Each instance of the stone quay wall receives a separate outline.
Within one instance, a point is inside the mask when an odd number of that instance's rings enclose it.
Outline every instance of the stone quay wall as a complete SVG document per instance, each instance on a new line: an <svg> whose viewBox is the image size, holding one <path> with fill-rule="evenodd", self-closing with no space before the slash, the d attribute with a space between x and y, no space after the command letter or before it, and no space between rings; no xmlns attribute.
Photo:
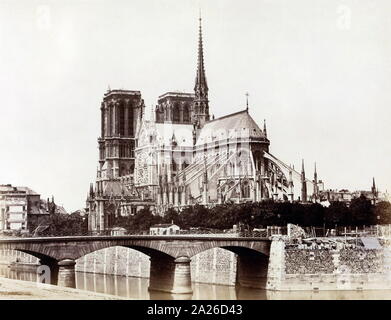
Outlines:
<svg viewBox="0 0 391 320"><path fill-rule="evenodd" d="M268 289L285 291L286 290L359 290L384 289L391 289L391 253L390 246L385 244L381 239L377 239L380 246L376 248L367 248L363 244L345 243L341 242L332 245L328 244L317 244L315 243L323 240L316 239L312 245L303 245L299 244L293 245L288 241L283 239L273 241L274 251L271 255L269 266L269 284ZM273 270L273 264L279 264L279 270Z"/></svg>
<svg viewBox="0 0 391 320"><path fill-rule="evenodd" d="M38 265L39 263L39 259L33 256L20 251L12 250L0 250L0 264L5 265L10 265L10 264L15 262L19 262L23 264L27 264Z"/></svg>

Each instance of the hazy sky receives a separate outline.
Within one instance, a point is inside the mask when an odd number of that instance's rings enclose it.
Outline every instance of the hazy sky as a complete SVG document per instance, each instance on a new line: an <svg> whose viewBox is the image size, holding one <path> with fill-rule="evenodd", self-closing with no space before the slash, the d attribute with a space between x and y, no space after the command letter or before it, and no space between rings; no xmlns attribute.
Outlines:
<svg viewBox="0 0 391 320"><path fill-rule="evenodd" d="M107 87L140 90L147 106L147 116L160 95L167 91L179 90L192 92L195 80L198 24L198 8L202 8L206 73L208 79L211 112L218 116L244 109L246 90L250 93L250 113L260 125L266 117L272 153L288 164L300 166L301 158L305 159L307 176L313 176L313 162L317 162L318 174L328 188L369 189L374 175L380 190L391 190L391 118L391 0L246 0L192 1L188 0L76 1L8 1L0 0L0 183L29 186L45 198L53 194L57 203L64 205L67 210L75 210L84 206L89 184L95 179L98 155L97 138L100 133L100 103Z"/></svg>

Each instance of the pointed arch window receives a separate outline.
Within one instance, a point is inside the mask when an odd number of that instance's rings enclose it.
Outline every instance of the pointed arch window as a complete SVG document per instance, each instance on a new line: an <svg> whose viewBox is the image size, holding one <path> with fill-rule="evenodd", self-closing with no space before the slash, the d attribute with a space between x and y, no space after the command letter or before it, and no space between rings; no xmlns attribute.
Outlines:
<svg viewBox="0 0 391 320"><path fill-rule="evenodd" d="M250 185L248 181L244 181L242 185L242 197L245 198L250 198Z"/></svg>
<svg viewBox="0 0 391 320"><path fill-rule="evenodd" d="M122 136L126 135L125 134L125 108L123 104L122 103L119 107L119 134Z"/></svg>
<svg viewBox="0 0 391 320"><path fill-rule="evenodd" d="M183 111L183 122L190 122L190 113L189 106L187 105L185 105Z"/></svg>
<svg viewBox="0 0 391 320"><path fill-rule="evenodd" d="M134 109L131 107L129 107L128 112L128 131L130 136L133 136L134 134Z"/></svg>
<svg viewBox="0 0 391 320"><path fill-rule="evenodd" d="M180 114L179 105L177 104L175 104L173 110L173 121L175 122L179 122L180 120Z"/></svg>

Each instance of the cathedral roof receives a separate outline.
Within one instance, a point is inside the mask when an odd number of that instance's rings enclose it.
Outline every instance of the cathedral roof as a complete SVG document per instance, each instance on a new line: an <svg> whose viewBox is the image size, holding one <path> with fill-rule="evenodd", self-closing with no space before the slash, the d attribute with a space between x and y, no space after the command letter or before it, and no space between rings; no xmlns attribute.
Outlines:
<svg viewBox="0 0 391 320"><path fill-rule="evenodd" d="M155 146L169 146L174 141L178 147L193 147L193 124L183 124L161 123L152 122L148 121L144 121L142 125L138 134L138 146L143 147L151 144L152 143L157 145ZM151 140L152 137L153 143Z"/></svg>
<svg viewBox="0 0 391 320"><path fill-rule="evenodd" d="M193 126L190 124L176 124L160 123L156 123L156 129L157 137L156 137L159 144L170 145L174 138L176 143L179 147L193 147L193 137L192 132Z"/></svg>
<svg viewBox="0 0 391 320"><path fill-rule="evenodd" d="M252 117L249 114L247 110L244 110L239 112L227 115L208 122L205 124L200 133L199 137L197 141L197 145L201 145L206 143L210 143L216 141L235 138L266 138L265 134L259 127Z"/></svg>

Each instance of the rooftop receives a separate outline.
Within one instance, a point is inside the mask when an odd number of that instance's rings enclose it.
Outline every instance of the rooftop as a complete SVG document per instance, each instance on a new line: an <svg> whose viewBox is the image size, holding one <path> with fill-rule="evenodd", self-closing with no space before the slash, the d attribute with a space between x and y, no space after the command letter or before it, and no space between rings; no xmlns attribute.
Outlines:
<svg viewBox="0 0 391 320"><path fill-rule="evenodd" d="M167 224L156 224L150 227L153 228L167 228L172 226L176 226L175 224L171 223Z"/></svg>
<svg viewBox="0 0 391 320"><path fill-rule="evenodd" d="M140 91L131 90L117 89L112 90L110 89L103 95L106 97L107 97L111 95L141 95Z"/></svg>
<svg viewBox="0 0 391 320"><path fill-rule="evenodd" d="M24 193L28 195L40 195L34 191L30 188L25 186L13 186L10 184L1 184L0 187L0 192L3 193Z"/></svg>
<svg viewBox="0 0 391 320"><path fill-rule="evenodd" d="M193 93L189 93L177 91L175 92L168 92L158 97L159 100L165 98L169 97L180 98L189 98L194 99L195 95Z"/></svg>
<svg viewBox="0 0 391 320"><path fill-rule="evenodd" d="M206 123L202 129L199 137L197 143L199 145L216 141L234 138L265 138L267 137L247 111L249 110L245 110L227 115L210 121Z"/></svg>

